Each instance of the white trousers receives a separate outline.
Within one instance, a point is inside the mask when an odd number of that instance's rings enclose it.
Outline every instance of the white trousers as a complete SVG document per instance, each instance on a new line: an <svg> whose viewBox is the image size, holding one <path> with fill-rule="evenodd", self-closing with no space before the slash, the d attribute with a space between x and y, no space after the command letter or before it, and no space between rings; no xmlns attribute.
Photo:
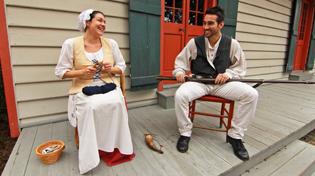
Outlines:
<svg viewBox="0 0 315 176"><path fill-rule="evenodd" d="M258 93L256 89L245 83L239 82L228 82L222 85L208 85L200 83L194 82L185 82L180 86L176 92L175 97L175 109L179 131L181 135L190 137L191 136L193 124L188 116L189 110L189 102L202 96L209 94L236 101L238 102L238 108L236 112L234 110L234 114L232 122L232 127L229 129L228 134L231 137L237 139L242 139L249 123L251 119L255 116L255 112L258 99Z"/></svg>
<svg viewBox="0 0 315 176"><path fill-rule="evenodd" d="M123 95L119 87L105 94L98 94L90 96L86 96L81 92L74 95L70 95L68 107L69 109L69 120L72 125L77 125L79 138L79 149L78 153L80 174L84 174L97 166L100 161L98 150L101 150L107 152L113 152L115 148L119 149L120 153L128 155L133 154L133 147L128 122L128 116Z"/></svg>

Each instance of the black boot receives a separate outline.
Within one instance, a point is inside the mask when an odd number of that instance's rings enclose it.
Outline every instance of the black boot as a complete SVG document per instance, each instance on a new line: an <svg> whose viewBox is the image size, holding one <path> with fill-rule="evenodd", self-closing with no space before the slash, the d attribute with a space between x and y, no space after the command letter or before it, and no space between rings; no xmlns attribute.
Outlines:
<svg viewBox="0 0 315 176"><path fill-rule="evenodd" d="M191 137L181 136L180 136L177 143L177 150L182 153L183 153L187 152L189 144L190 138Z"/></svg>
<svg viewBox="0 0 315 176"><path fill-rule="evenodd" d="M241 139L235 139L227 135L226 139L228 143L230 143L231 144L235 155L240 159L244 161L249 160L249 156L247 151Z"/></svg>

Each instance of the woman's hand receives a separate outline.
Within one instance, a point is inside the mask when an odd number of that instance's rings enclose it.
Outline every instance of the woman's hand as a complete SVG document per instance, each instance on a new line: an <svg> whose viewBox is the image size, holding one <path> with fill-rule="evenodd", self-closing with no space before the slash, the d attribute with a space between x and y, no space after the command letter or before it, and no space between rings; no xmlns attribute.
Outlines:
<svg viewBox="0 0 315 176"><path fill-rule="evenodd" d="M87 77L93 76L96 72L96 68L94 67L88 66L90 67L87 67L81 70L82 72L82 76L89 76Z"/></svg>
<svg viewBox="0 0 315 176"><path fill-rule="evenodd" d="M111 73L112 67L113 67L111 63L105 62L103 62L103 71L107 73Z"/></svg>

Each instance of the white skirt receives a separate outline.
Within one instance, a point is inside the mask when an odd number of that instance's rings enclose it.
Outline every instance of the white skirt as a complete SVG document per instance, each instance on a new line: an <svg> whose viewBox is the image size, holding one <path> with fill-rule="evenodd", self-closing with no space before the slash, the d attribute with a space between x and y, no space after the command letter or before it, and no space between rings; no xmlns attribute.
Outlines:
<svg viewBox="0 0 315 176"><path fill-rule="evenodd" d="M98 149L107 152L113 152L115 148L119 149L120 153L128 155L133 154L133 149L131 137L128 122L128 116L124 98L119 87L116 88L116 89L104 94L98 94L90 96L85 96L82 92L69 96L68 107L68 117L72 126L78 127L79 143L79 169L81 174L85 173L94 168L99 164L100 161Z"/></svg>

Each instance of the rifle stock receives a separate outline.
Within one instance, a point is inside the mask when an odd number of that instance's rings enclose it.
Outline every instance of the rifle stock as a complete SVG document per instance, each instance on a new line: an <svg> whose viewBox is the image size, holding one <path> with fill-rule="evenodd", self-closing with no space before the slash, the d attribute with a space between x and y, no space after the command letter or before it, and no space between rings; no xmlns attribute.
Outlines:
<svg viewBox="0 0 315 176"><path fill-rule="evenodd" d="M292 84L315 84L315 82L313 81L299 81L281 80L273 80L255 79L230 79L226 82L238 81L239 82L252 83L256 83L256 85L252 86L255 88L264 83L275 83ZM210 84L214 84L214 80L216 79L210 78L198 78L188 77L187 76L186 81L201 82L199 83ZM176 81L176 78L174 77L163 76L159 76L158 75L157 80L161 81L164 80L171 80Z"/></svg>

